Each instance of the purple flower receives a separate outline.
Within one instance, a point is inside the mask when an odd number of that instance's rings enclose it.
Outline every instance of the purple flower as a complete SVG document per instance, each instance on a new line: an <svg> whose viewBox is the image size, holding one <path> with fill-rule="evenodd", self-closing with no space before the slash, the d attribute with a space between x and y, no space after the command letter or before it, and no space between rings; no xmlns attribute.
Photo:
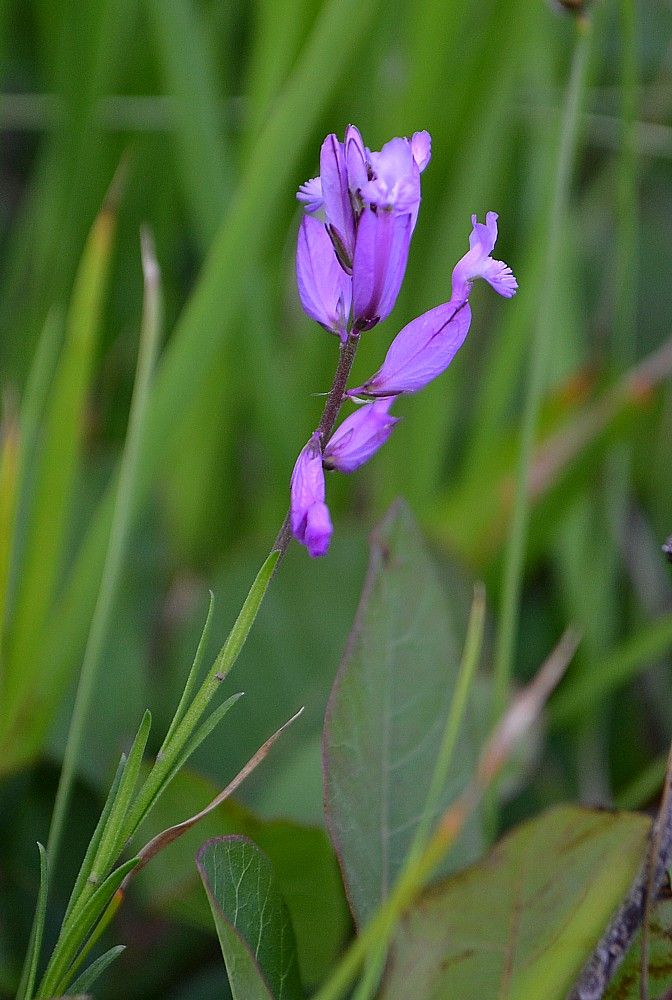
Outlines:
<svg viewBox="0 0 672 1000"><path fill-rule="evenodd" d="M300 187L297 196L309 214L322 213L335 256L341 267L353 280L353 327L358 331L368 330L387 317L395 304L405 272L411 238L416 222L420 204L420 175L431 158L431 140L428 132L416 132L411 139L394 137L377 153L367 149L357 128L349 125L342 144L333 133L325 138L320 155L320 176L308 181ZM333 297L334 280L331 271L324 281L313 276L309 307L305 304L306 285L304 268L304 289L299 291L306 311L329 329L333 329L334 304ZM326 269L327 252L321 249L320 257ZM321 298L327 286L329 290L326 300Z"/></svg>
<svg viewBox="0 0 672 1000"><path fill-rule="evenodd" d="M471 281L479 277L483 278L501 295L510 299L515 293L518 286L510 267L501 261L495 260L490 256L494 248L498 233L497 223L498 215L493 212L487 212L485 224L478 223L476 214L471 217L473 229L469 239L470 248L454 268L452 279L452 298L458 301L469 296Z"/></svg>
<svg viewBox="0 0 672 1000"><path fill-rule="evenodd" d="M375 452L387 441L399 419L389 414L389 409L394 401L393 396L361 406L345 420L334 433L325 448L323 457L324 467L347 473L353 472L370 459Z"/></svg>
<svg viewBox="0 0 672 1000"><path fill-rule="evenodd" d="M451 300L425 313L404 327L392 342L382 367L361 386L348 392L352 396L363 394L376 397L383 397L416 392L424 387L446 369L466 338L471 320L471 313L468 301L472 281L477 277L484 277L498 293L506 297L512 297L518 288L516 280L507 264L490 258L497 236L497 214L488 212L485 225L479 224L473 215L469 251L458 263L453 271ZM356 313L356 293L353 287L354 309Z"/></svg>
<svg viewBox="0 0 672 1000"><path fill-rule="evenodd" d="M332 526L328 508L325 503L325 485L319 432L315 432L300 453L295 464L290 483L290 518L292 533L296 539L307 547L310 556L314 558L325 555L328 549L332 532Z"/></svg>
<svg viewBox="0 0 672 1000"><path fill-rule="evenodd" d="M307 214L302 220L298 238L296 260L296 276L300 300L306 314L330 332L337 334L342 340L346 339L352 298L352 279L343 271L334 253L331 241L323 224Z"/></svg>

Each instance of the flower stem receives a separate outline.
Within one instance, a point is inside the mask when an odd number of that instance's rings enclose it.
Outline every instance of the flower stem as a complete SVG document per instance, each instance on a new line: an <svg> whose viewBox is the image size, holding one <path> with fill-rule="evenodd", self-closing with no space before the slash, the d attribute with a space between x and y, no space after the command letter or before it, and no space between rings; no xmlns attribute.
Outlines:
<svg viewBox="0 0 672 1000"><path fill-rule="evenodd" d="M323 448L333 430L334 426L344 399L344 394L359 343L359 333L351 331L345 341L341 343L339 360L330 391L327 397L317 431L320 435ZM276 551L280 553L276 569L286 552L292 537L290 522L290 514L288 511L271 551Z"/></svg>

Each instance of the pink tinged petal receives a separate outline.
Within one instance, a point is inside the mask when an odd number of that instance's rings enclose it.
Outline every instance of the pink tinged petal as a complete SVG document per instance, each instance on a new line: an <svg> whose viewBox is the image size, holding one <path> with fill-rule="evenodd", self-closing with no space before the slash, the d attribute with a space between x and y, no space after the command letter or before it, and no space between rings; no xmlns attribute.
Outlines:
<svg viewBox="0 0 672 1000"><path fill-rule="evenodd" d="M344 269L349 270L354 250L355 226L355 218L350 196L344 146L334 134L329 134L322 144L320 158L320 174L328 231L332 239L338 257Z"/></svg>
<svg viewBox="0 0 672 1000"><path fill-rule="evenodd" d="M387 396L417 392L446 370L466 338L471 320L471 313L467 301L460 303L452 300L427 312L414 320L401 330L392 343L382 366L376 374L360 387L349 391L348 395L357 395L361 393L373 396Z"/></svg>
<svg viewBox="0 0 672 1000"><path fill-rule="evenodd" d="M411 236L412 219L410 215L400 216L385 212L374 212L367 208L360 217L353 263L353 314L355 327L361 331L370 329L388 316L395 304L405 273Z"/></svg>
<svg viewBox="0 0 672 1000"><path fill-rule="evenodd" d="M317 177L304 182L300 187L296 195L297 199L303 203L305 211L311 214L315 213L322 209L324 204L322 193L321 177Z"/></svg>
<svg viewBox="0 0 672 1000"><path fill-rule="evenodd" d="M295 464L290 483L290 522L293 536L308 548L309 554L313 557L324 555L328 550L332 527L328 509L325 504L325 486L319 433L315 432L300 453Z"/></svg>
<svg viewBox="0 0 672 1000"><path fill-rule="evenodd" d="M472 216L472 232L469 239L470 249L453 269L452 284L452 299L465 299L469 294L472 280L480 277L486 279L496 291L505 297L511 297L517 290L517 282L510 269L504 262L493 260L490 255L494 248L498 234L497 223L498 215L492 211L486 214L486 224L478 223L476 215Z"/></svg>
<svg viewBox="0 0 672 1000"><path fill-rule="evenodd" d="M431 160L431 135L425 130L413 133L411 141L412 154L420 172L422 173Z"/></svg>
<svg viewBox="0 0 672 1000"><path fill-rule="evenodd" d="M347 325L350 312L352 292L352 279L343 271L336 258L331 241L323 224L307 215L302 218L297 242L296 269L297 284L300 300L305 313L330 332L335 333L343 339L347 336Z"/></svg>
<svg viewBox="0 0 672 1000"><path fill-rule="evenodd" d="M330 439L324 451L324 466L347 474L353 472L370 459L375 452L386 442L400 418L390 415L388 411L395 399L391 397L367 404L359 408L342 423Z"/></svg>

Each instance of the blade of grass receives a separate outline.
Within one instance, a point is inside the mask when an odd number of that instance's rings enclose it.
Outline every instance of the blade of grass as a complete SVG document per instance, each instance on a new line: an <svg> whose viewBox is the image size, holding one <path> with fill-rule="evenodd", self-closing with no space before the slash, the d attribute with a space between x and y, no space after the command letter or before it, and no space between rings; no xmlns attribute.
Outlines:
<svg viewBox="0 0 672 1000"><path fill-rule="evenodd" d="M590 666L582 676L574 679L572 685L557 694L549 707L549 726L553 731L577 722L607 695L625 685L646 669L652 661L669 651L672 646L672 615L667 615L642 629L598 662Z"/></svg>
<svg viewBox="0 0 672 1000"><path fill-rule="evenodd" d="M66 989L72 974L77 966L77 960L83 957L81 949L100 917L104 914L111 899L115 894L126 876L138 863L138 858L132 858L111 873L82 907L75 913L63 928L36 996L42 998L58 996Z"/></svg>
<svg viewBox="0 0 672 1000"><path fill-rule="evenodd" d="M114 960L122 954L125 949L125 945L118 945L111 948L92 962L82 974L70 985L69 991L72 997L85 993L96 981Z"/></svg>
<svg viewBox="0 0 672 1000"><path fill-rule="evenodd" d="M128 818L128 835L132 836L156 798L159 790L165 786L165 779L171 773L193 733L205 710L238 657L257 616L278 561L279 553L273 550L266 559L252 585L241 610L225 642L181 721L175 730L171 743L163 749L163 757L157 759L134 803Z"/></svg>
<svg viewBox="0 0 672 1000"><path fill-rule="evenodd" d="M20 459L20 438L19 425L12 396L8 390L5 395L3 416L0 425L0 692L2 688L3 669L2 665L7 606L9 594L12 549Z"/></svg>
<svg viewBox="0 0 672 1000"><path fill-rule="evenodd" d="M210 633L214 603L214 596L211 590L210 595L208 611L194 659L177 708L159 752L159 757L164 753L166 746L170 743L176 728L182 719L190 702L194 688L198 678Z"/></svg>
<svg viewBox="0 0 672 1000"><path fill-rule="evenodd" d="M531 350L530 370L526 393L521 431L520 455L517 472L513 513L505 556L499 627L496 643L494 666L493 719L500 716L506 703L511 681L513 653L518 624L525 551L530 507L527 486L537 424L545 380L548 349L553 330L552 321L546 302L555 283L557 266L562 243L562 230L569 197L569 188L577 152L580 114L585 90L590 41L589 23L581 18L577 23L577 36L560 131L557 170L550 209L546 250L544 296L535 327Z"/></svg>
<svg viewBox="0 0 672 1000"><path fill-rule="evenodd" d="M174 97L176 119L175 142L170 146L175 150L178 161L177 165L196 236L204 253L215 234L226 205L228 191L231 187L231 165L227 154L222 125L221 99L211 41L207 32L202 10L189 0L146 0L145 5L167 92Z"/></svg>
<svg viewBox="0 0 672 1000"><path fill-rule="evenodd" d="M7 755L11 758L13 742L21 742L21 734L12 731L21 702L30 688L41 682L35 670L36 655L53 599L61 563L69 508L78 467L82 429L111 257L116 221L117 189L113 187L91 231L80 266L68 315L66 338L44 420L43 445L34 487L34 501L12 624L12 644L7 663L5 698L2 722Z"/></svg>
<svg viewBox="0 0 672 1000"><path fill-rule="evenodd" d="M21 978L18 989L16 1000L32 1000L35 981L42 943L46 911L48 891L48 871L47 854L43 845L37 843L40 857L40 887L27 951Z"/></svg>
<svg viewBox="0 0 672 1000"><path fill-rule="evenodd" d="M114 514L99 593L82 666L51 823L48 848L52 865L56 865L67 807L86 726L90 703L110 626L113 605L127 549L132 519L133 501L137 485L140 457L139 443L146 414L150 388L160 339L161 319L159 272L150 235L146 230L142 238L142 258L145 287L145 301L135 382L125 446L122 456Z"/></svg>
<svg viewBox="0 0 672 1000"><path fill-rule="evenodd" d="M39 428L44 416L50 390L56 370L63 340L63 318L58 310L52 309L47 316L40 335L20 405L20 436L21 444L17 474L17 514L14 525L11 546L11 560L6 612L8 622L11 616L25 544L26 534L32 509L36 460L38 455Z"/></svg>

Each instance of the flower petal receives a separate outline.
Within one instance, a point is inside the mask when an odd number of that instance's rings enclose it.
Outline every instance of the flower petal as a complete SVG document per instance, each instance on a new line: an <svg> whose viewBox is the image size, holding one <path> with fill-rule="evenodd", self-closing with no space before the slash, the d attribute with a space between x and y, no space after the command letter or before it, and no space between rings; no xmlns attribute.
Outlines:
<svg viewBox="0 0 672 1000"><path fill-rule="evenodd" d="M292 533L296 539L307 547L310 555L314 557L324 555L328 549L332 531L332 527L328 509L325 504L325 485L319 432L315 432L301 451L295 464L290 483L290 522Z"/></svg>
<svg viewBox="0 0 672 1000"><path fill-rule="evenodd" d="M386 442L400 418L389 415L389 409L394 401L393 396L361 406L342 423L332 436L325 448L323 459L325 467L348 473L353 472L370 459L375 452Z"/></svg>
<svg viewBox="0 0 672 1000"><path fill-rule="evenodd" d="M342 262L346 268L352 260L354 249L355 227L355 218L351 202L344 146L334 134L329 134L322 144L320 158L320 176L328 229L338 252L343 251L346 257Z"/></svg>
<svg viewBox="0 0 672 1000"><path fill-rule="evenodd" d="M380 397L417 392L442 373L449 365L465 339L471 322L471 312L467 301L460 303L451 300L430 310L414 320L401 330L392 343L383 364L377 373L361 386L348 392L351 397L360 394Z"/></svg>
<svg viewBox="0 0 672 1000"><path fill-rule="evenodd" d="M324 225L314 218L306 215L302 219L297 242L296 269L297 286L301 303L306 314L330 332L337 333L343 340L347 335L347 323L350 312L352 292L352 279L343 271L336 258L332 244Z"/></svg>
<svg viewBox="0 0 672 1000"><path fill-rule="evenodd" d="M353 314L355 327L361 331L370 329L388 316L395 304L405 272L410 244L412 219L410 215L395 215L391 213L365 209L359 221L353 264Z"/></svg>
<svg viewBox="0 0 672 1000"><path fill-rule="evenodd" d="M454 267L452 279L452 298L456 300L466 299L469 294L472 281L480 276L490 283L494 290L505 297L512 297L518 288L517 282L510 268L504 262L493 260L490 255L494 248L498 233L497 223L498 215L493 212L487 212L485 224L479 223L476 215L472 215L472 232L469 239L470 249Z"/></svg>
<svg viewBox="0 0 672 1000"><path fill-rule="evenodd" d="M321 177L317 177L308 180L301 185L296 196L299 201L303 202L305 211L311 214L314 214L322 209L324 204L322 193Z"/></svg>
<svg viewBox="0 0 672 1000"><path fill-rule="evenodd" d="M431 160L431 135L425 130L413 133L411 141L412 154L420 172L422 173Z"/></svg>

